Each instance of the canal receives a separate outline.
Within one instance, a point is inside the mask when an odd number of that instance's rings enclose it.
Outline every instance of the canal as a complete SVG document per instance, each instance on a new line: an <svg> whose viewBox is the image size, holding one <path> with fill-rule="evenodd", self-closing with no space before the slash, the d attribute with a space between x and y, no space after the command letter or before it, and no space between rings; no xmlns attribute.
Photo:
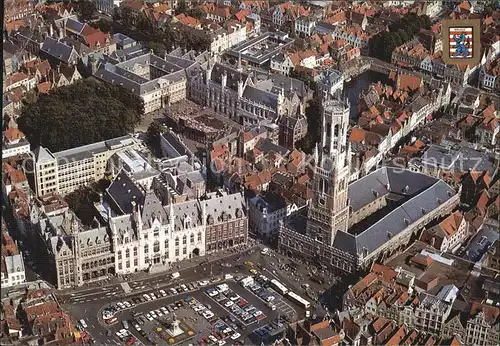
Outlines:
<svg viewBox="0 0 500 346"><path fill-rule="evenodd" d="M369 85L373 83L377 83L379 80L382 84L386 84L388 80L388 75L381 73L367 70L359 76L344 84L344 89L346 93L351 106L350 111L350 119L355 120L357 115L357 105L360 94L368 89Z"/></svg>

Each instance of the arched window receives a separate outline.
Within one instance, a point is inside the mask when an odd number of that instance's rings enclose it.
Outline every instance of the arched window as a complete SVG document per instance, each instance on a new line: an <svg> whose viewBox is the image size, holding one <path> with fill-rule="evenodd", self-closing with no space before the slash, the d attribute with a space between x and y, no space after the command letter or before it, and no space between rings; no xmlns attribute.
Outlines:
<svg viewBox="0 0 500 346"><path fill-rule="evenodd" d="M160 251L160 243L159 241L155 241L154 245L154 249L153 250L155 253Z"/></svg>
<svg viewBox="0 0 500 346"><path fill-rule="evenodd" d="M339 126L337 123L334 127L334 135L336 138L339 134Z"/></svg>
<svg viewBox="0 0 500 346"><path fill-rule="evenodd" d="M134 247L133 252L133 256L136 257L137 255L137 247Z"/></svg>
<svg viewBox="0 0 500 346"><path fill-rule="evenodd" d="M126 258L129 258L130 256L130 251L127 247L125 254L126 254Z"/></svg>
<svg viewBox="0 0 500 346"><path fill-rule="evenodd" d="M194 234L191 234L190 237L190 244L194 244Z"/></svg>

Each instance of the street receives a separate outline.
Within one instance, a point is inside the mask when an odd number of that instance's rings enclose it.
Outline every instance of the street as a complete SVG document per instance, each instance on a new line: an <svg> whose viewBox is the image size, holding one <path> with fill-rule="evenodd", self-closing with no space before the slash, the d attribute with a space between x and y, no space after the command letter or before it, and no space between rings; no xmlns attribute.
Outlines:
<svg viewBox="0 0 500 346"><path fill-rule="evenodd" d="M165 289L182 284L204 279L209 280L214 277L221 277L229 273L241 276L251 275L249 271L249 266L243 263L252 262L254 268L271 279L275 278L293 291L314 303L308 296L301 285L307 282L310 291L316 295L324 291L327 287L309 280L310 268L303 264L294 262L294 266L289 266L290 259L271 251L271 256L259 253L263 246L255 246L247 252L239 253L231 253L223 258L217 258L208 263L205 259L189 268L179 269L180 277L175 280L171 279L170 272L156 275L137 275L141 278L114 283L103 287L92 287L77 291L68 291L56 294L63 308L76 320L85 319L88 325L87 331L100 344L114 344L118 340L108 335L108 329L103 326L99 318L102 309L110 303L127 300L149 292ZM250 292L242 292L243 288L236 284L235 291L239 294L244 294L257 306L262 308L263 302ZM294 305L283 298L284 304L278 305L278 311L289 311L288 306ZM207 297L200 297L201 291L196 291L189 294L204 300ZM301 311L299 318L304 318L304 313L300 307L293 306L294 310ZM151 309L151 303L146 303L139 311ZM273 313L265 313L273 318ZM165 303L170 301L167 296Z"/></svg>

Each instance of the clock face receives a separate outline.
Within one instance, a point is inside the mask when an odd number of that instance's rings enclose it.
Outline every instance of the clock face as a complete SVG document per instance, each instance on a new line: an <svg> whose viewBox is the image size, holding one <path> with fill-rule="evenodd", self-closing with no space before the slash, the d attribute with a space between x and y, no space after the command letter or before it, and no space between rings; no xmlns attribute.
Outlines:
<svg viewBox="0 0 500 346"><path fill-rule="evenodd" d="M319 198L319 205L324 206L325 206L326 202L324 198Z"/></svg>

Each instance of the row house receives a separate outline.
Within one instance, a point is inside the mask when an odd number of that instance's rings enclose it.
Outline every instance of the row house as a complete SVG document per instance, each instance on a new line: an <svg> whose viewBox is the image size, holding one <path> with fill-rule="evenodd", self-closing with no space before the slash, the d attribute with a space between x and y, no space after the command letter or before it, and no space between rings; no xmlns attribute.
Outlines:
<svg viewBox="0 0 500 346"><path fill-rule="evenodd" d="M306 36L310 36L314 33L316 24L316 19L311 16L301 16L295 20L294 27L296 33L298 34L302 34Z"/></svg>
<svg viewBox="0 0 500 346"><path fill-rule="evenodd" d="M204 14L207 19L213 20L217 22L224 22L228 20L232 17L231 10L229 6L220 5L213 3L206 3L198 7Z"/></svg>
<svg viewBox="0 0 500 346"><path fill-rule="evenodd" d="M35 12L35 7L33 2L28 0L6 0L4 4L5 6L4 19L6 23L17 20L33 15Z"/></svg>
<svg viewBox="0 0 500 346"><path fill-rule="evenodd" d="M422 44L415 40L414 41L406 43L398 47L396 47L392 54L392 63L399 66L406 67L421 66L422 61L430 54L428 52Z"/></svg>
<svg viewBox="0 0 500 346"><path fill-rule="evenodd" d="M312 50L307 50L294 53L282 53L271 59L270 66L271 70L278 73L285 75L289 75L291 71L299 67L303 67L307 69L313 69L318 66L317 58L317 54Z"/></svg>
<svg viewBox="0 0 500 346"><path fill-rule="evenodd" d="M459 290L454 284L442 286L435 296L426 292L415 295L413 291L419 284L415 274L399 267L395 269L376 264L373 267L371 272L353 286L343 296L343 313L363 320L368 314L377 316L373 326L378 338L388 323L403 323L410 328L415 328L422 332L436 336L448 338L457 337L466 344L483 345L494 345L499 335L499 321L500 309L494 306L471 302L459 311L453 309L453 304L459 294ZM418 254L411 259L412 263L426 269L434 261L428 257ZM394 344L402 344L398 342Z"/></svg>
<svg viewBox="0 0 500 346"><path fill-rule="evenodd" d="M3 69L5 76L9 76L14 73L19 71L19 70L26 62L34 60L36 56L17 45L13 43L8 41L3 41Z"/></svg>
<svg viewBox="0 0 500 346"><path fill-rule="evenodd" d="M371 36L368 34L363 32L360 28L352 27L345 27L339 26L332 32L332 37L336 40L343 40L347 42L351 47L358 48L362 51L368 47L368 43Z"/></svg>
<svg viewBox="0 0 500 346"><path fill-rule="evenodd" d="M289 1L275 6L271 13L272 23L279 27L286 24L293 26L293 23L299 18L303 16L308 16L310 13L310 11L306 9L301 5L293 3Z"/></svg>
<svg viewBox="0 0 500 346"><path fill-rule="evenodd" d="M223 27L219 27L215 30L211 29L208 34L211 38L210 48L210 52L221 53L242 42L247 39L247 26L234 21L229 22L225 23ZM209 26L212 27L213 25Z"/></svg>
<svg viewBox="0 0 500 346"><path fill-rule="evenodd" d="M196 29L201 29L201 22L197 19L193 17L187 15L183 13L182 13L172 17L172 22L175 23L180 23L191 28Z"/></svg>
<svg viewBox="0 0 500 346"><path fill-rule="evenodd" d="M481 88L487 91L492 92L500 92L500 64L498 58L491 63L489 62L481 66L479 77L479 84Z"/></svg>
<svg viewBox="0 0 500 346"><path fill-rule="evenodd" d="M462 244L468 234L468 224L463 214L458 211L456 211L447 217L437 225L428 229L425 229L421 236L420 240L424 241L440 251L447 252L455 252Z"/></svg>
<svg viewBox="0 0 500 346"><path fill-rule="evenodd" d="M18 72L11 75L6 79L5 84L5 91L10 91L19 87L20 87L26 92L34 89L36 85L36 81L35 77L29 75L22 72Z"/></svg>
<svg viewBox="0 0 500 346"><path fill-rule="evenodd" d="M500 132L500 128L498 111L493 104L483 110L482 114L482 120L477 125L475 129L475 134L477 138L479 143L489 147L493 147L497 144L498 136Z"/></svg>

